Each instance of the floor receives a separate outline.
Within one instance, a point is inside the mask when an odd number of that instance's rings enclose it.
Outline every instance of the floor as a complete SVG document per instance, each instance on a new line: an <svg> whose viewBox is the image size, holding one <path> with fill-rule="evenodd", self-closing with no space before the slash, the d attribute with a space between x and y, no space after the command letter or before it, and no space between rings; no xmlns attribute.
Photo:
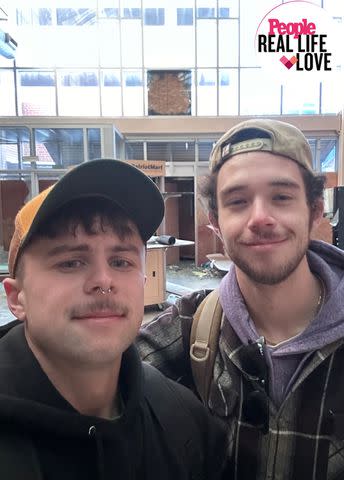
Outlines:
<svg viewBox="0 0 344 480"><path fill-rule="evenodd" d="M171 265L166 267L166 302L160 307L164 308L175 302L182 295L190 293L193 291L203 289L213 289L217 287L226 272L221 271L211 267L210 262L200 267L196 267L192 261L183 261L176 265ZM162 311L156 305L145 307L145 314L143 324L149 321Z"/></svg>
<svg viewBox="0 0 344 480"><path fill-rule="evenodd" d="M176 301L181 295L186 294L199 289L212 289L217 287L225 273L213 268L208 264L201 267L197 267L190 261L184 261L177 265L166 266L166 302L159 306L155 305L145 307L144 323L151 320L153 318L165 308ZM8 309L4 289L2 283L0 283L0 325L7 323L15 318Z"/></svg>

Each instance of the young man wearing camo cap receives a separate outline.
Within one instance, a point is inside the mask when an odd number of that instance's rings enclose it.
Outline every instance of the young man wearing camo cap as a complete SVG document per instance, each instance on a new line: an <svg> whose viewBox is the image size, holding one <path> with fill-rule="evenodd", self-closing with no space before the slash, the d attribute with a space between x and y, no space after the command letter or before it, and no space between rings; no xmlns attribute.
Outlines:
<svg viewBox="0 0 344 480"><path fill-rule="evenodd" d="M238 124L222 136L213 148L210 159L210 174L203 192L209 206L209 219L232 261L231 267L219 286L219 299L224 315L221 326L208 394L204 400L210 411L226 422L231 447L233 479L317 480L344 478L344 384L342 377L344 362L344 253L326 242L310 240L323 215L323 193L325 178L313 171L311 150L302 132L293 125L275 120L253 119ZM166 375L183 383L193 390L199 390L190 367L190 333L193 315L208 292L200 291L183 298L142 329L138 344L142 358L161 369Z"/></svg>

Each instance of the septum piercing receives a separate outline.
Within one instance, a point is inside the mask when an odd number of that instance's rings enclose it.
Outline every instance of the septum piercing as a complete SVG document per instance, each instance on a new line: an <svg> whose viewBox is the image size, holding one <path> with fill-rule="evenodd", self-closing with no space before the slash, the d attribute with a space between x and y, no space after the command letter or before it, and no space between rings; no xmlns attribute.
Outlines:
<svg viewBox="0 0 344 480"><path fill-rule="evenodd" d="M99 287L98 288L99 293L103 294L107 294L111 293L112 289L112 287L107 288L109 289L104 290L103 288Z"/></svg>

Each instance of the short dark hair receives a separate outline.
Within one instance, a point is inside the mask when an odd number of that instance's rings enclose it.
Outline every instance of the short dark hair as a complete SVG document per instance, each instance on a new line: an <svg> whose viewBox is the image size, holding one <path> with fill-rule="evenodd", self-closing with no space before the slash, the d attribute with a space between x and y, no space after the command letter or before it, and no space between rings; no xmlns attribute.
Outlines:
<svg viewBox="0 0 344 480"><path fill-rule="evenodd" d="M35 236L54 238L60 235L68 233L75 235L77 227L81 226L88 235L96 235L99 231L104 231L109 227L122 239L135 233L135 229L139 233L135 228L133 223L123 210L111 201L102 197L88 197L77 199L69 202L56 211L57 212L39 227Z"/></svg>
<svg viewBox="0 0 344 480"><path fill-rule="evenodd" d="M299 168L304 182L307 202L312 213L316 209L319 199L323 198L324 191L326 180L326 175L314 172L314 173L297 163L298 168ZM217 190L217 182L219 170L226 161L226 160L216 165L215 169L206 176L200 187L200 192L203 198L205 199L209 213L215 218L218 219Z"/></svg>
<svg viewBox="0 0 344 480"><path fill-rule="evenodd" d="M42 223L37 231L29 241L28 246L34 242L37 238L56 238L61 235L66 234L76 235L76 229L81 226L88 235L95 235L100 232L104 232L109 228L118 235L121 240L131 236L136 233L141 236L139 231L136 226L122 209L111 201L102 197L88 197L77 199L69 202L57 210L55 214ZM20 275L23 269L21 259L22 253L25 252L26 246L18 259L16 270L16 276ZM146 242L141 238L144 244Z"/></svg>

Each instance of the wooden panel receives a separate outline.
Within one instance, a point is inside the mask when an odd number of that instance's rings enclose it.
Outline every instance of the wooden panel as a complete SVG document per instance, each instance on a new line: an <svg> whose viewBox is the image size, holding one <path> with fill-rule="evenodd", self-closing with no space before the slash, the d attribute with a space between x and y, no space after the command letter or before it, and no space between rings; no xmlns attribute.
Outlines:
<svg viewBox="0 0 344 480"><path fill-rule="evenodd" d="M164 257L165 253L165 249L147 249L146 266L146 273L147 279L145 287L144 302L145 305L159 304L165 302L165 259Z"/></svg>
<svg viewBox="0 0 344 480"><path fill-rule="evenodd" d="M165 168L165 161L133 160L127 160L127 163L131 164L135 166L142 171L142 172L151 177L158 177L165 176L166 173Z"/></svg>
<svg viewBox="0 0 344 480"><path fill-rule="evenodd" d="M28 194L28 189L24 181L18 180L3 180L0 187L1 203L1 212L2 238L4 250L8 251L9 246L14 230L14 220L17 213L24 204L24 202Z"/></svg>

